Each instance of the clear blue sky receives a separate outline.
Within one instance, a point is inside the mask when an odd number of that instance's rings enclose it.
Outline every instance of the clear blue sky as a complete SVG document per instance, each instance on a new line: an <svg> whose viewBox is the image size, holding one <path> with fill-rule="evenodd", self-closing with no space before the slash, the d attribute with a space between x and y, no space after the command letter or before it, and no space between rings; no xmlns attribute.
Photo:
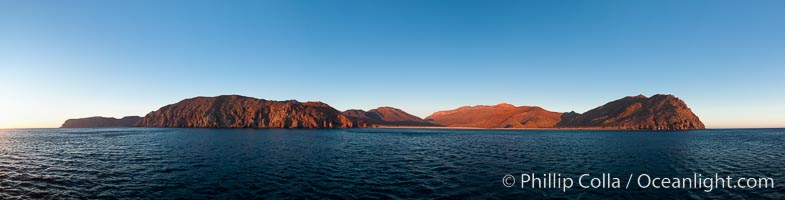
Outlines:
<svg viewBox="0 0 785 200"><path fill-rule="evenodd" d="M160 107L189 97L237 94L275 100L323 101L341 110L357 108L366 110L380 106L398 107L422 117L439 110L451 109L464 105L508 103L519 105L538 105L550 110L583 112L607 102L629 95L667 93L676 95L686 101L708 127L785 127L785 1L440 1L190 1L0 1L0 127L56 127L69 117L143 115Z"/></svg>

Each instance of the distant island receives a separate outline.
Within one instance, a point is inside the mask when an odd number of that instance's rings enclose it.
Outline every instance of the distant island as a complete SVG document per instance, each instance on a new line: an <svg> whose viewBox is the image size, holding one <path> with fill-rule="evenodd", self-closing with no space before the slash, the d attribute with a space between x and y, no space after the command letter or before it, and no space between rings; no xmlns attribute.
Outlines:
<svg viewBox="0 0 785 200"><path fill-rule="evenodd" d="M359 110L340 111L322 102L275 101L236 95L224 95L213 97L195 97L165 106L142 117L125 117L121 119L97 117L70 119L63 124L62 128L115 127L170 127L193 128L364 128L387 127L434 127L552 129L597 129L620 130L684 130L705 129L704 125L685 103L675 96L658 94L650 97L640 95L621 98L583 113L570 112L564 113L554 112L535 106L517 106L504 103L493 106L465 106L452 110L436 112L424 119L418 117L393 107L381 107L367 111Z"/></svg>
<svg viewBox="0 0 785 200"><path fill-rule="evenodd" d="M138 116L130 116L124 117L120 119L115 118L101 117L95 116L97 117L92 117L76 119L69 119L65 121L61 128L82 128L105 127L131 127L136 125L142 118Z"/></svg>

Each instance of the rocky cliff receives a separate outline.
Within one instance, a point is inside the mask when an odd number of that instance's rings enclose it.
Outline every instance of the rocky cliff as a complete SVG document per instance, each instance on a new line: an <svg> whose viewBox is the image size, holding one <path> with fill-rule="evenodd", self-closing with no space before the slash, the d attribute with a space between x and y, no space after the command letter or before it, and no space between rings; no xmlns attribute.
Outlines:
<svg viewBox="0 0 785 200"><path fill-rule="evenodd" d="M318 102L299 102L294 100L284 101L274 101L235 95L226 95L214 97L198 97L184 100L177 103L165 106L148 114L139 122L138 126L151 127L185 127L208 128L345 128L362 127L345 116L339 111L324 103Z"/></svg>
<svg viewBox="0 0 785 200"><path fill-rule="evenodd" d="M493 106L488 106L484 105L476 106L465 106L453 110L436 112L425 119L432 123L450 127L468 127L491 128L552 128L560 121L561 113L548 111L539 107L531 106L516 106L509 104L504 103Z"/></svg>
<svg viewBox="0 0 785 200"><path fill-rule="evenodd" d="M361 121L376 125L397 126L438 126L428 122L416 116L410 114L402 110L396 108L390 107L380 107L369 111L357 110L349 110L342 112L345 116Z"/></svg>
<svg viewBox="0 0 785 200"><path fill-rule="evenodd" d="M599 129L628 130L681 130L704 129L704 125L700 120L683 101L672 95L665 95L659 94L648 98L642 95L625 97L588 111L582 114L573 112L563 113L558 113L545 110L539 107L519 106L518 107L508 104L501 104L494 106L466 106L453 110L436 112L425 119L429 122L450 127L506 128L576 128Z"/></svg>
<svg viewBox="0 0 785 200"><path fill-rule="evenodd" d="M61 128L84 128L107 127L132 127L137 123L143 118L136 116L128 116L120 119L104 117L93 117L74 119L69 119L65 121Z"/></svg>
<svg viewBox="0 0 785 200"><path fill-rule="evenodd" d="M557 124L557 127L594 127L610 129L635 130L678 130L705 129L704 125L700 120L682 100L672 95L665 95L659 94L648 98L642 95L634 96L630 96L617 100L613 101L581 114L571 113L566 113L562 116L562 120Z"/></svg>

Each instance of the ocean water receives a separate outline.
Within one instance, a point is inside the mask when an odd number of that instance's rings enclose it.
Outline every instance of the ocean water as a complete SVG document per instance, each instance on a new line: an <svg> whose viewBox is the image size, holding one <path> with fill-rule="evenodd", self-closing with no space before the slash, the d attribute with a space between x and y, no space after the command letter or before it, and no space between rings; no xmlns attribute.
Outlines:
<svg viewBox="0 0 785 200"><path fill-rule="evenodd" d="M261 198L352 199L356 198L427 199L441 198L498 199L547 199L552 198L583 199L632 198L639 199L688 198L785 199L785 189L780 181L785 179L785 129L706 130L677 132L621 131L541 131L493 130L370 129L298 130L270 129L225 129L103 128L99 129L46 129L0 130L0 199L29 198L61 199L65 198L174 199L238 199ZM623 187L629 175L646 173L654 177L692 177L694 173L740 177L769 177L775 180L775 188L737 189L715 189L707 193L703 189L579 188L577 184L570 189L520 187L521 174L540 176L547 172L577 179L582 173L598 178L604 172L621 178ZM508 173L519 181L511 187L506 187L501 179Z"/></svg>

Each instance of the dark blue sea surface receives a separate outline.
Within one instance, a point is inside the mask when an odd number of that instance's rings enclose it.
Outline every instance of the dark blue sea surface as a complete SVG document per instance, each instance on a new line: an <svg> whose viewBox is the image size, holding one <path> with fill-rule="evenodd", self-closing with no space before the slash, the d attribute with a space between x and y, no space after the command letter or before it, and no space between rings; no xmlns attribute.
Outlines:
<svg viewBox="0 0 785 200"><path fill-rule="evenodd" d="M310 199L383 198L424 199L443 198L498 199L513 198L520 199L557 198L580 199L633 198L638 199L703 198L756 199L785 199L785 189L781 182L785 177L785 129L706 130L673 132L663 131L577 131L389 129L286 130L282 129L224 129L105 128L101 129L46 129L0 130L0 199L29 198L45 198L194 199L305 198ZM568 190L507 187L502 184L502 177L509 174L519 178L522 173L544 174L551 172L575 178L586 172L597 178L604 172L621 177L623 186L629 174L645 173L658 177L692 177L693 173L729 175L736 177L770 177L775 179L775 188L741 189L718 189L708 192L698 189L581 189L577 185Z"/></svg>

